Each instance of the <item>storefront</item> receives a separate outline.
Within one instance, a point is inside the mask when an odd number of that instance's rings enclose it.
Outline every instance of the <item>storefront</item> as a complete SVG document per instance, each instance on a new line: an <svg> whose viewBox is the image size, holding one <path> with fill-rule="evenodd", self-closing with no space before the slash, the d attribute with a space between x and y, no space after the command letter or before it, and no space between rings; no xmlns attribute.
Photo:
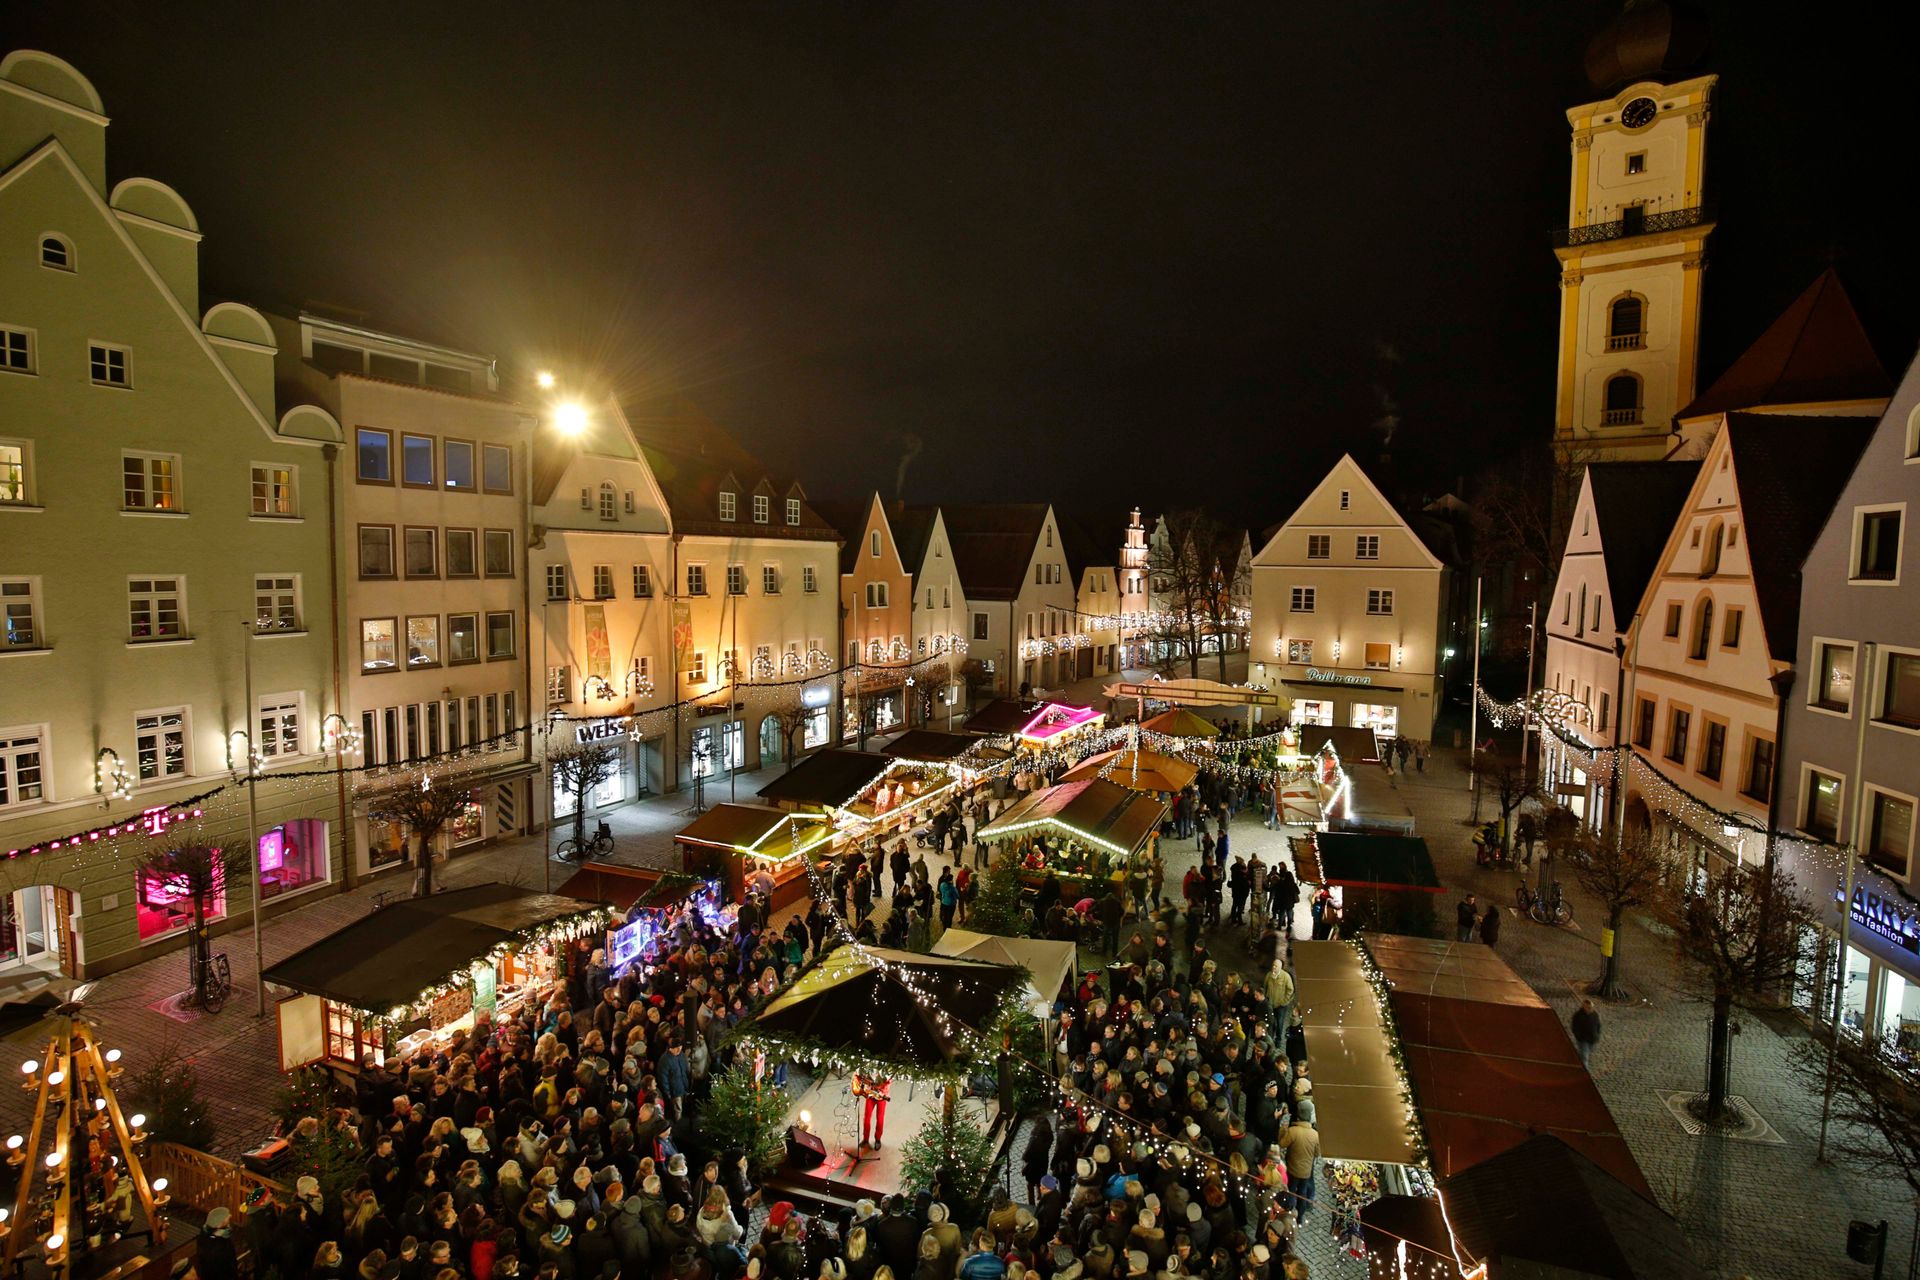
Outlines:
<svg viewBox="0 0 1920 1280"><path fill-rule="evenodd" d="M714 716L694 725L688 733L687 775L690 779L711 778L725 775L744 766L745 723L740 719L720 720L726 708L714 708ZM700 708L698 713L704 713L707 708Z"/></svg>
<svg viewBox="0 0 1920 1280"><path fill-rule="evenodd" d="M1384 737L1404 736L1422 740L1430 738L1437 705L1438 679L1382 669L1378 674L1289 664L1283 667L1282 683L1293 693L1292 724L1367 728Z"/></svg>
<svg viewBox="0 0 1920 1280"><path fill-rule="evenodd" d="M1311 725L1322 727L1332 727L1334 723L1334 705L1331 699L1317 698L1301 698L1294 701L1290 723L1295 726Z"/></svg>
<svg viewBox="0 0 1920 1280"><path fill-rule="evenodd" d="M1920 905L1894 880L1869 867L1856 867L1852 898L1842 915L1846 884L1846 859L1838 850L1824 846L1812 849L1795 844L1783 857L1783 864L1821 909L1822 923L1802 932L1790 1003L1804 1016L1823 1025L1831 1024L1837 1009L1840 1025L1847 1034L1875 1043L1893 1063L1908 1069L1920 1063Z"/></svg>
<svg viewBox="0 0 1920 1280"><path fill-rule="evenodd" d="M560 977L565 943L586 933L604 932L613 914L604 906L500 884L485 884L385 906L267 969L266 982L293 993L276 1005L282 1070L318 1063L351 1072L384 1062L386 1056L473 1026L478 1018L514 1008Z"/></svg>
<svg viewBox="0 0 1920 1280"><path fill-rule="evenodd" d="M530 788L531 766L518 766L514 771L471 785L462 808L446 823L435 842L434 853L437 861L453 854L527 831L527 806L536 792ZM408 865L413 861L415 841L405 823L367 816L361 819L363 858L361 873L372 874ZM297 888L313 882L303 876Z"/></svg>
<svg viewBox="0 0 1920 1280"><path fill-rule="evenodd" d="M573 724L573 740L580 745L595 743L613 747L618 753L617 767L614 773L594 788L588 798L587 809L590 813L656 794L660 785L660 735L634 740L632 718L622 715L582 721ZM555 784L550 774L551 810L554 819L572 817L576 799L572 792Z"/></svg>
<svg viewBox="0 0 1920 1280"><path fill-rule="evenodd" d="M1392 704L1354 702L1350 710L1349 727L1372 729L1378 736L1393 737L1399 734L1399 708Z"/></svg>
<svg viewBox="0 0 1920 1280"><path fill-rule="evenodd" d="M726 803L714 806L676 834L684 872L719 882L722 902L737 903L743 900L749 883L757 883L777 910L810 897L807 861L831 856L836 847L834 825L822 815L803 815L767 806Z"/></svg>
<svg viewBox="0 0 1920 1280"><path fill-rule="evenodd" d="M264 901L322 886L331 881L329 823L318 819L298 819L275 826L261 835L258 841L261 896Z"/></svg>
<svg viewBox="0 0 1920 1280"><path fill-rule="evenodd" d="M57 972L60 967L61 948L56 894L63 892L48 885L34 885L0 895L0 979L24 968Z"/></svg>

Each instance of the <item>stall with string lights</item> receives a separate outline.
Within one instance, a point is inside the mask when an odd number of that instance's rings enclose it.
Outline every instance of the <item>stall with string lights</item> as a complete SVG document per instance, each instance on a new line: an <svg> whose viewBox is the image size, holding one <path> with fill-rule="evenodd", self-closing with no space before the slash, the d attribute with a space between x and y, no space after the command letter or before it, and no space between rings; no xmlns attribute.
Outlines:
<svg viewBox="0 0 1920 1280"><path fill-rule="evenodd" d="M389 904L266 969L265 982L290 993L276 1007L282 1070L318 1062L350 1073L404 1055L427 1040L440 1039L539 995L562 976L566 944L583 936L604 933L615 914L609 906L492 883Z"/></svg>
<svg viewBox="0 0 1920 1280"><path fill-rule="evenodd" d="M986 843L1005 843L1024 881L1036 887L1047 875L1056 876L1068 898L1123 891L1127 878L1142 870L1154 847L1168 804L1151 794L1132 790L1104 777L1063 783L1033 792L979 831L977 838Z"/></svg>
<svg viewBox="0 0 1920 1280"><path fill-rule="evenodd" d="M808 897L807 861L829 856L837 849L840 832L825 813L802 813L761 805L724 803L713 806L675 834L684 872L719 880L727 902L742 902L750 885L765 894L776 911Z"/></svg>

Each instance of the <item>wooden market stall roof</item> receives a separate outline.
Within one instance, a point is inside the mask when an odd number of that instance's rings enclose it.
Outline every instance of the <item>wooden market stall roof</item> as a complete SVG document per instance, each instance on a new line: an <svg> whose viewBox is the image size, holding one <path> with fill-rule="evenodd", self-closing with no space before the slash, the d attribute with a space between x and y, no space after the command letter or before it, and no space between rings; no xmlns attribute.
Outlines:
<svg viewBox="0 0 1920 1280"><path fill-rule="evenodd" d="M1651 1191L1618 1126L1580 1060L1558 1015L1489 946L1370 933L1364 944L1390 985L1389 1002L1435 1171L1443 1177L1473 1167L1543 1132L1558 1137L1639 1195L1651 1199Z"/></svg>
<svg viewBox="0 0 1920 1280"><path fill-rule="evenodd" d="M1293 945L1297 1008L1301 1009L1323 1153L1329 1158L1411 1165L1416 1157L1404 1110L1403 1082L1392 1053L1392 1039L1359 952L1352 942L1337 941L1299 941Z"/></svg>
<svg viewBox="0 0 1920 1280"><path fill-rule="evenodd" d="M876 780L894 761L881 753L842 748L827 748L803 758L790 769L761 788L757 794L770 803L802 808L844 807Z"/></svg>
<svg viewBox="0 0 1920 1280"><path fill-rule="evenodd" d="M1105 775L1106 779L1136 791L1174 794L1183 790L1198 774L1198 767L1184 760L1148 750L1120 749L1092 755L1061 777L1062 782L1072 782L1099 777L1110 761L1115 762Z"/></svg>
<svg viewBox="0 0 1920 1280"><path fill-rule="evenodd" d="M812 815L796 815L792 811L761 805L722 803L711 807L673 837L681 843L702 845L779 861L808 850L831 836L831 825Z"/></svg>
<svg viewBox="0 0 1920 1280"><path fill-rule="evenodd" d="M1444 891L1423 838L1386 833L1317 832L1312 838L1316 846L1323 883L1353 888L1378 888L1439 893Z"/></svg>
<svg viewBox="0 0 1920 1280"><path fill-rule="evenodd" d="M1379 761L1381 757L1376 737L1371 729L1363 727L1335 727L1312 725L1301 725L1298 731L1298 750L1301 755L1310 756L1317 754L1327 745L1331 745L1342 762L1351 770L1354 765L1366 761Z"/></svg>
<svg viewBox="0 0 1920 1280"><path fill-rule="evenodd" d="M490 882L423 898L403 899L383 907L269 967L263 977L269 982L382 1017L395 1007L410 1007L423 991L469 969L505 946L525 943L543 932L606 914L604 905Z"/></svg>
<svg viewBox="0 0 1920 1280"><path fill-rule="evenodd" d="M920 762L943 763L953 760L981 746L981 738L972 734L929 729L911 729L880 748L883 754L894 758Z"/></svg>
<svg viewBox="0 0 1920 1280"><path fill-rule="evenodd" d="M1175 706L1142 722L1140 729L1170 737L1185 738L1219 736L1220 728L1212 722L1182 707Z"/></svg>
<svg viewBox="0 0 1920 1280"><path fill-rule="evenodd" d="M980 840L1006 838L1030 830L1041 828L1128 855L1136 851L1155 833L1169 809L1165 803L1145 793L1132 791L1106 779L1066 782L1031 793L979 832Z"/></svg>
<svg viewBox="0 0 1920 1280"><path fill-rule="evenodd" d="M624 909L649 892L665 877L674 874L655 868L611 863L587 862L579 867L556 891L561 896L592 902L599 902Z"/></svg>
<svg viewBox="0 0 1920 1280"><path fill-rule="evenodd" d="M1020 731L1046 704L1041 699L1004 697L994 699L972 715L962 726L968 733L993 736L1011 735Z"/></svg>

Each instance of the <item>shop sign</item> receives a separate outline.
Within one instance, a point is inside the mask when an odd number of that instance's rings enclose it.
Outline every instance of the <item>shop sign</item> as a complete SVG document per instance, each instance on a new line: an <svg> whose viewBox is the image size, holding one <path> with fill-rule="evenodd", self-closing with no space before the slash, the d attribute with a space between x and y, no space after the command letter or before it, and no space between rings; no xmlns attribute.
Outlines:
<svg viewBox="0 0 1920 1280"><path fill-rule="evenodd" d="M609 937L608 956L610 969L618 971L641 954L655 929L652 922L643 918L612 932Z"/></svg>
<svg viewBox="0 0 1920 1280"><path fill-rule="evenodd" d="M1308 681L1316 683L1358 686L1372 686L1374 677L1368 675L1344 674L1337 671L1329 671L1309 666L1303 673Z"/></svg>
<svg viewBox="0 0 1920 1280"><path fill-rule="evenodd" d="M579 744L583 744L615 738L625 734L629 726L629 717L614 717L579 724L576 728L576 739Z"/></svg>
<svg viewBox="0 0 1920 1280"><path fill-rule="evenodd" d="M1911 954L1920 955L1920 925L1913 914L1888 897L1868 890L1863 886L1856 886L1849 913L1853 923L1893 943Z"/></svg>
<svg viewBox="0 0 1920 1280"><path fill-rule="evenodd" d="M832 698L832 691L829 686L821 685L815 685L804 688L800 699L803 706L810 709L822 708L829 704Z"/></svg>

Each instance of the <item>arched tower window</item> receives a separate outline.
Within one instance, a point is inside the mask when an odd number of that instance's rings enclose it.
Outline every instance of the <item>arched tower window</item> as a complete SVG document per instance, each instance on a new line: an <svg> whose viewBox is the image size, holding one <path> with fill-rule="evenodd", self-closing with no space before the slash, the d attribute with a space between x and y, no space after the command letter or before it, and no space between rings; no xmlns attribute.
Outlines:
<svg viewBox="0 0 1920 1280"><path fill-rule="evenodd" d="M1608 328L1607 351L1639 350L1644 346L1646 311L1644 299L1634 294L1624 294L1610 303Z"/></svg>
<svg viewBox="0 0 1920 1280"><path fill-rule="evenodd" d="M1726 529L1721 521L1715 520L1711 524L1707 532L1702 552L1700 571L1700 577L1707 578L1717 573L1726 536Z"/></svg>
<svg viewBox="0 0 1920 1280"><path fill-rule="evenodd" d="M43 266L62 271L71 271L75 269L75 255L70 241L61 235L49 233L41 238L39 246L40 261Z"/></svg>
<svg viewBox="0 0 1920 1280"><path fill-rule="evenodd" d="M1702 599L1696 607L1696 611L1689 649L1689 658L1693 660L1705 660L1708 656L1713 624L1713 602L1709 597Z"/></svg>
<svg viewBox="0 0 1920 1280"><path fill-rule="evenodd" d="M1642 419L1641 382L1638 376L1629 372L1620 372L1609 377L1605 385L1605 402L1601 425L1637 425Z"/></svg>
<svg viewBox="0 0 1920 1280"><path fill-rule="evenodd" d="M618 507L615 487L610 483L604 481L599 485L598 496L598 512L601 520L612 521L618 519Z"/></svg>

